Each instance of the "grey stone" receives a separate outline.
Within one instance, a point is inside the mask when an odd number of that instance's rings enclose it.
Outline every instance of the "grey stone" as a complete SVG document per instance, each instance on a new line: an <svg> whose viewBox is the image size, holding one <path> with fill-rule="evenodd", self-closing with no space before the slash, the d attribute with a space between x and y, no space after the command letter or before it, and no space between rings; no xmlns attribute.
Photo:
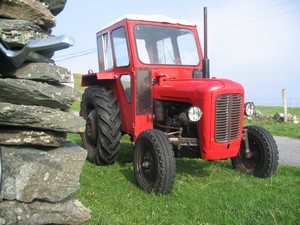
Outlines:
<svg viewBox="0 0 300 225"><path fill-rule="evenodd" d="M28 56L27 57L26 62L30 62L45 63L49 63L53 64L54 62L55 61L49 58L48 57L50 56L46 56L41 54L37 52L30 52ZM43 54L48 54L48 52L43 52Z"/></svg>
<svg viewBox="0 0 300 225"><path fill-rule="evenodd" d="M263 113L259 112L261 111L255 110L254 113L254 117L260 118L264 118L264 117Z"/></svg>
<svg viewBox="0 0 300 225"><path fill-rule="evenodd" d="M40 0L40 2L43 2L51 12L52 14L56 16L57 15L63 10L67 2L67 0Z"/></svg>
<svg viewBox="0 0 300 225"><path fill-rule="evenodd" d="M45 28L46 29L54 27L56 22L56 19L49 10L46 5L39 1L33 0L4 0L1 8L0 9L0 16L6 18L27 20L40 26Z"/></svg>
<svg viewBox="0 0 300 225"><path fill-rule="evenodd" d="M277 121L278 122L283 122L284 120L284 113L275 113L273 117L271 118ZM295 124L299 124L299 122L296 116L288 113L287 117L287 121L289 122L293 122Z"/></svg>
<svg viewBox="0 0 300 225"><path fill-rule="evenodd" d="M44 106L52 108L57 108L63 110L68 110L73 103L76 99L76 91L72 88L65 85L57 84L49 84L41 82L37 82L29 80L21 79L14 79L9 78L5 79L0 79L0 102L6 102L15 104Z"/></svg>
<svg viewBox="0 0 300 225"><path fill-rule="evenodd" d="M16 48L21 48L28 43L31 39L44 38L48 37L49 35L47 32L42 29L37 25L29 21L23 20L18 20L0 19L0 36L3 41L8 47L13 49Z"/></svg>
<svg viewBox="0 0 300 225"><path fill-rule="evenodd" d="M41 150L37 148L31 147L2 146L2 159L4 171L3 176L2 192L4 200L15 200L28 203L38 199L50 202L57 202L64 199L79 189L80 185L79 180L82 167L86 159L87 151L82 148L69 142L66 142L64 147Z"/></svg>
<svg viewBox="0 0 300 225"><path fill-rule="evenodd" d="M85 126L85 120L71 112L66 112L41 106L36 106L16 105L4 102L0 102L0 125L3 126L29 127L64 132L76 133L80 133L84 132Z"/></svg>
<svg viewBox="0 0 300 225"><path fill-rule="evenodd" d="M71 197L57 203L50 203L46 202L38 201L28 204L23 203L14 201L5 201L0 204L0 224L14 225L17 224L27 225L56 224L69 224L76 225L81 224L86 221L90 219L90 210L84 207L79 201Z"/></svg>
<svg viewBox="0 0 300 225"><path fill-rule="evenodd" d="M27 79L32 80L41 81L49 83L70 83L72 74L71 71L65 68L51 64L45 63L27 63L18 69L7 74L10 77L21 79Z"/></svg>
<svg viewBox="0 0 300 225"><path fill-rule="evenodd" d="M8 127L0 127L0 144L3 145L12 145L16 146L17 145L38 146L55 147L59 147L63 146L66 140L66 133L64 132L58 132L42 130L24 129L20 128Z"/></svg>

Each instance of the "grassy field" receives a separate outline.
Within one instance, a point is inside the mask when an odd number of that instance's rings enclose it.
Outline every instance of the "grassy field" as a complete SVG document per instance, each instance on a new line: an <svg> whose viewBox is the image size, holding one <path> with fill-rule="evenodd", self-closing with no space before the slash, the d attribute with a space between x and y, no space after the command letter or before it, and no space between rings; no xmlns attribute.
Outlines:
<svg viewBox="0 0 300 225"><path fill-rule="evenodd" d="M245 118L244 123L246 125L258 125L264 127L274 136L285 136L300 139L300 126L299 124L297 125L290 122L286 123L281 122L277 122L273 120L257 118ZM274 116L275 113L283 113L283 108L281 107L271 107L260 106L256 107L256 109L261 112L262 112L264 116ZM300 119L300 108L288 108L288 113L297 116L298 119Z"/></svg>
<svg viewBox="0 0 300 225"><path fill-rule="evenodd" d="M84 224L181 224L263 224L300 224L300 167L294 167L280 164L275 175L267 179L260 179L244 175L232 169L230 160L214 161L206 161L198 159L177 159L176 164L176 182L172 193L167 196L159 196L141 191L137 186L133 173L132 152L129 137L126 135L122 137L120 154L115 164L110 166L99 166L86 162L81 175L81 187L76 196L82 203L92 211L92 219ZM293 136L298 132L296 137L300 138L299 131L299 125L288 124L286 128L282 123L273 124L268 121L245 120L246 124L259 124L272 129L273 134ZM67 138L81 146L80 135L69 134ZM274 109L262 107L260 111L266 110L272 114ZM300 109L296 109L296 114L300 115ZM74 104L74 108L78 111L79 107ZM296 129L291 132L291 128Z"/></svg>
<svg viewBox="0 0 300 225"><path fill-rule="evenodd" d="M81 87L81 81L82 75L80 74L75 74L73 75L74 77L74 88L78 91L82 93L83 93L83 92L85 88L86 87Z"/></svg>
<svg viewBox="0 0 300 225"><path fill-rule="evenodd" d="M167 196L158 196L141 191L137 186L133 173L132 150L128 136L124 136L121 141L121 151L117 162L110 166L99 166L86 162L81 175L81 187L76 196L84 205L92 210L92 219L85 224L205 224L299 224L300 218L300 167L280 165L277 172L273 177L266 179L261 179L248 176L232 169L230 160L214 161L210 162L198 159L176 159L176 182L172 193ZM78 135L72 135L68 137L78 144L82 144Z"/></svg>

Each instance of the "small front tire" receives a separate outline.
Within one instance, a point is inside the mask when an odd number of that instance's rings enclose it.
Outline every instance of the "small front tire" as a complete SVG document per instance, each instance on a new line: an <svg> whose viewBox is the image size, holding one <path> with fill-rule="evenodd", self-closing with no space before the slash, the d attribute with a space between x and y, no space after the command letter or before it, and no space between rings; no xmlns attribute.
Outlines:
<svg viewBox="0 0 300 225"><path fill-rule="evenodd" d="M145 190L148 192L154 192L157 194L163 194L165 195L171 193L174 185L176 172L176 165L174 153L171 145L166 135L162 131L155 129L151 130L147 130L142 132L138 137L135 144L134 155L134 169L135 175L137 182L141 189Z"/></svg>
<svg viewBox="0 0 300 225"><path fill-rule="evenodd" d="M246 155L245 146L245 141L242 141L241 146L239 153L236 157L232 158L231 159L233 167L242 172L256 177L265 178L272 176L275 172L277 168L278 162L278 150L277 145L274 139L270 133L265 129L261 127L257 126L246 126L248 136L250 152L250 157Z"/></svg>

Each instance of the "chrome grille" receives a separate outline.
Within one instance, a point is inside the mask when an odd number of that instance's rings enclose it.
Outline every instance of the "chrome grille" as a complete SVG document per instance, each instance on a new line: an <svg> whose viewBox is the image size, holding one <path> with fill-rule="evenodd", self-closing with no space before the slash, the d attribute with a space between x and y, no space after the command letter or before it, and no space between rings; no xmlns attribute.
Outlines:
<svg viewBox="0 0 300 225"><path fill-rule="evenodd" d="M240 126L242 114L242 94L225 94L217 97L216 103L215 134L215 138L216 142L220 142L222 143L226 142L230 142L238 139L240 134Z"/></svg>

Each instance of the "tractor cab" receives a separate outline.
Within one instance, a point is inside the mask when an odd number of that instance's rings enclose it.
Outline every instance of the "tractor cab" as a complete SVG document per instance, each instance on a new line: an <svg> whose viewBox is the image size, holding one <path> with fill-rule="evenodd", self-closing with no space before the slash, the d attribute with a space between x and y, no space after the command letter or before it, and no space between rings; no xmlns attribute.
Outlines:
<svg viewBox="0 0 300 225"><path fill-rule="evenodd" d="M85 86L91 85L96 80L103 83L117 83L114 87L115 93L118 97L120 107L125 108L121 112L122 123L121 128L126 133L131 134L134 141L139 133L147 128L149 129L153 128L153 92L152 88L153 84L159 83L161 79L189 79L203 76L201 74L202 65L201 62L202 55L196 26L188 21L172 19L164 16L149 16L127 15L107 26L97 33L97 41L99 73L93 74L88 74L83 76L82 85Z"/></svg>

